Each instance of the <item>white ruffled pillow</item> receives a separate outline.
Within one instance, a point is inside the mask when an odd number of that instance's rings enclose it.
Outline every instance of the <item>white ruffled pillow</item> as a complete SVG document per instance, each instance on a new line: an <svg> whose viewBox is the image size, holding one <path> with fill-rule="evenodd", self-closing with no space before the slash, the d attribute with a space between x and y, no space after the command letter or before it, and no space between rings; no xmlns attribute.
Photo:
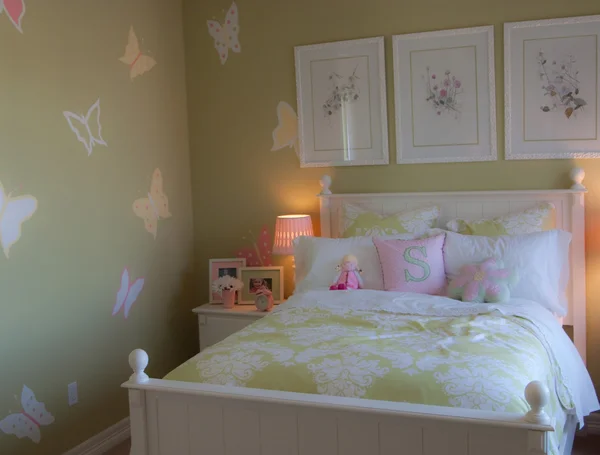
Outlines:
<svg viewBox="0 0 600 455"><path fill-rule="evenodd" d="M465 235L447 231L444 249L444 259L447 278L451 280L459 276L461 266L494 257L502 261L505 267L514 271L519 279L517 283L511 287L511 296L536 301L560 317L566 315L568 307L566 292L569 275L569 247L572 235L560 229L521 235L492 237Z"/></svg>
<svg viewBox="0 0 600 455"><path fill-rule="evenodd" d="M351 254L357 257L359 266L363 271L361 275L363 279L364 289L383 290L383 275L376 247L374 246L372 237L329 238L301 236L294 240L295 273L296 277L296 292L303 292L313 290L328 290L336 273L335 267L341 262L344 255ZM412 234L400 234L398 235L381 237L385 239L394 239L411 240L417 237Z"/></svg>

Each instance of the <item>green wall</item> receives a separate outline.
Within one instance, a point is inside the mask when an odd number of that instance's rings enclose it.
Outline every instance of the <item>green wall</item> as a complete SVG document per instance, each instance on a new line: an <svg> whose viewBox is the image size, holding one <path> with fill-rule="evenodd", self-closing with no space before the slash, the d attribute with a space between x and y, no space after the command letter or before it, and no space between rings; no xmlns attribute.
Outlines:
<svg viewBox="0 0 600 455"><path fill-rule="evenodd" d="M192 220L181 2L152 0L93 1L27 0L22 34L12 25L5 12L0 15L0 183L15 196L30 194L38 199L38 210L24 225L21 239L11 248L9 260L0 252L0 420L19 410L22 386L27 385L55 418L54 424L41 428L41 444L0 432L0 454L60 454L127 416L127 393L118 386L131 374L126 357L135 347L144 347L150 354L150 374L160 376L193 354L197 346L195 322L189 311L194 306L192 274ZM133 214L132 202L148 193L154 168L161 169L172 218L159 221L156 241L144 228L144 221ZM71 130L62 111L84 113L100 97L102 134L109 147L97 145L90 156ZM150 52L158 64L150 71L131 82L128 67L117 59L123 55L131 24L139 38L142 52ZM122 313L111 315L123 268L128 267L133 278L145 277L145 286L126 320ZM68 407L67 384L75 381L79 384L79 404Z"/></svg>
<svg viewBox="0 0 600 455"><path fill-rule="evenodd" d="M242 238L249 228L256 232L265 223L272 228L277 214L308 212L318 226L318 180L324 172L333 176L333 192L372 192L565 188L569 185L568 172L574 164L584 167L587 174L586 183L590 191L586 204L588 259L588 364L596 384L600 386L600 285L596 278L600 273L600 238L598 218L600 214L600 161L586 160L575 163L569 160L503 161L503 22L600 14L600 5L597 0L440 0L410 1L285 0L238 0L241 54L230 54L225 66L221 64L205 24L209 18L222 22L230 0L184 0L184 25L193 194L195 221L195 257L200 278L206 276L208 258L229 256L246 243ZM272 131L277 124L276 107L281 100L296 108L294 46L385 35L390 162L395 162L394 102L391 35L475 26L495 25L498 148L501 160L486 163L398 165L321 169L301 169L291 148L272 153ZM291 267L286 268L286 285L291 289ZM206 295L207 281L200 281L200 295Z"/></svg>

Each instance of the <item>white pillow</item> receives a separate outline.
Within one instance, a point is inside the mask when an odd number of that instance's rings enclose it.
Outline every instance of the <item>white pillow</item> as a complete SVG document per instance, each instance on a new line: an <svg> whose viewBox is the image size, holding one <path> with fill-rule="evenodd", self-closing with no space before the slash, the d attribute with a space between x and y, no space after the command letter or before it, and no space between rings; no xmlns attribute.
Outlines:
<svg viewBox="0 0 600 455"><path fill-rule="evenodd" d="M458 276L460 269L463 265L482 261L490 257L495 257L503 262L504 266L514 271L520 280L511 289L511 296L535 301L560 316L566 315L568 306L566 295L566 287L568 282L570 233L559 230L552 230L543 232L511 236L490 237L466 235L446 231L446 239L444 247L444 258L447 278L451 280Z"/></svg>
<svg viewBox="0 0 600 455"><path fill-rule="evenodd" d="M332 239L333 238L311 237L302 236L294 240L294 252L296 272L296 292L303 292L311 290L328 290L336 274L335 268L341 261L344 255L351 254L357 257L359 268L363 270L362 276L365 289L383 290L383 277L379 258L371 237L356 237ZM411 240L417 236L413 234L401 234L393 236L386 236L382 238Z"/></svg>

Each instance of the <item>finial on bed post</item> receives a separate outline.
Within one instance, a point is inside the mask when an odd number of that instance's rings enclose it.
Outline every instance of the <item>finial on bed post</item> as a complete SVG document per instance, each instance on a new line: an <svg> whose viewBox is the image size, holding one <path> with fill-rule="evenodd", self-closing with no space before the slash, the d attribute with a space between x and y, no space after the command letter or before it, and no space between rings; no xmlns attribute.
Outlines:
<svg viewBox="0 0 600 455"><path fill-rule="evenodd" d="M549 391L546 385L539 381L532 381L525 387L525 398L531 409L524 417L525 421L538 424L545 425L550 424L550 418L543 408L546 406L549 400Z"/></svg>
<svg viewBox="0 0 600 455"><path fill-rule="evenodd" d="M129 364L134 372L130 377L130 381L138 383L144 383L148 381L149 377L144 371L148 365L149 359L148 354L144 350L140 349L135 349L130 353L129 358Z"/></svg>
<svg viewBox="0 0 600 455"><path fill-rule="evenodd" d="M321 179L320 180L320 185L322 189L319 195L331 195L332 193L329 188L330 188L332 182L332 178L328 175L323 175Z"/></svg>
<svg viewBox="0 0 600 455"><path fill-rule="evenodd" d="M576 168L571 169L570 174L570 179L574 182L570 189L582 191L586 190L585 186L582 183L585 177L585 171L581 168L576 167Z"/></svg>

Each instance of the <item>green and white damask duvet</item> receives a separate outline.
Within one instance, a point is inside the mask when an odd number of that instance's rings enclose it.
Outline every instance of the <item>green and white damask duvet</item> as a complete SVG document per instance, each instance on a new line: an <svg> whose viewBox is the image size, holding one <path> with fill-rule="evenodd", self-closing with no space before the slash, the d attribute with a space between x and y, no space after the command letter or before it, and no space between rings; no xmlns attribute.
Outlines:
<svg viewBox="0 0 600 455"><path fill-rule="evenodd" d="M537 379L545 382L552 393L548 411L555 420L556 431L551 437L552 453L558 453L558 444L568 412L572 410L580 417L599 407L590 378L576 350L560 326L549 312L534 302L516 299L504 304L467 304L445 298L408 293L361 290L357 291L312 291L295 295L269 315L197 355L167 375L165 379L288 391L511 412L524 414L529 408L522 394L528 382Z"/></svg>

